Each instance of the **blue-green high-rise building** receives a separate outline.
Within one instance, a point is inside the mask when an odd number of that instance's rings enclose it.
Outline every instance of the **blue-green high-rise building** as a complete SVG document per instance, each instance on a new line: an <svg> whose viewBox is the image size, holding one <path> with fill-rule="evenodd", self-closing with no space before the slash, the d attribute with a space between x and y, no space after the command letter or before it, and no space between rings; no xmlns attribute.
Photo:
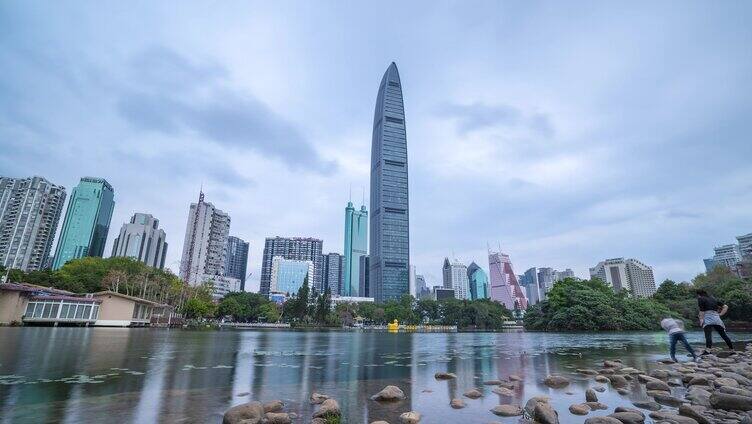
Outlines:
<svg viewBox="0 0 752 424"><path fill-rule="evenodd" d="M359 293L360 261L361 257L367 255L368 244L367 243L368 221L368 214L365 205L361 206L360 210L355 210L352 202L348 202L345 212L344 253L343 268L342 291L340 294L344 296L361 296L364 294Z"/></svg>
<svg viewBox="0 0 752 424"><path fill-rule="evenodd" d="M52 268L56 270L72 259L90 256L102 257L114 207L114 191L112 187L104 178L83 177L73 190L67 208Z"/></svg>
<svg viewBox="0 0 752 424"><path fill-rule="evenodd" d="M408 176L408 162L405 115L401 82L396 63L391 63L382 79L377 98L374 117L371 154L370 197L370 243L369 258L371 291L376 300L380 302L396 300L409 293L409 270L410 266Z"/></svg>
<svg viewBox="0 0 752 424"><path fill-rule="evenodd" d="M472 262L467 269L467 273L469 282L470 296L471 300L485 299L489 298L488 276L483 269L479 267L476 263Z"/></svg>

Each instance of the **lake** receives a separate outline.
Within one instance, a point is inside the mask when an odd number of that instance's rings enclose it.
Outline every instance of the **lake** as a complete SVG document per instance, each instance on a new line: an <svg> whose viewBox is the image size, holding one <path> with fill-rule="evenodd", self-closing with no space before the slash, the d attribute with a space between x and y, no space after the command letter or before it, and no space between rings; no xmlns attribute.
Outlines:
<svg viewBox="0 0 752 424"><path fill-rule="evenodd" d="M498 418L488 411L498 403L523 403L533 395L550 395L563 423L584 421L568 413L568 405L584 401L583 391L594 382L574 373L576 368L597 367L606 359L622 358L626 365L647 370L654 368L657 360L668 357L665 333L624 333L577 334L513 332L501 333L394 333L354 331L197 331L160 329L0 327L0 423L89 422L138 423L221 423L223 412L231 406L250 400L284 400L287 411L302 415L296 422L308 422L314 409L308 400L311 392L326 393L339 401L345 422L358 423L382 419L396 424L400 413L412 410L422 413L422 423L487 423L493 421L516 423L518 418ZM610 388L597 396L610 407L608 411L591 412L589 416L610 414L615 406L646 398L643 386L635 385L629 396L621 396ZM481 382L515 374L525 379L512 398L497 395ZM388 384L399 386L409 397L403 402L382 405L368 399ZM574 383L564 390L551 390L540 382L552 372L571 376ZM480 388L485 397L475 400L465 399L467 407L457 411L449 407L450 400L473 388ZM433 375L440 370L457 374L457 380L437 381ZM698 348L703 335L693 331L688 337ZM750 340L752 333L732 333L734 340Z"/></svg>

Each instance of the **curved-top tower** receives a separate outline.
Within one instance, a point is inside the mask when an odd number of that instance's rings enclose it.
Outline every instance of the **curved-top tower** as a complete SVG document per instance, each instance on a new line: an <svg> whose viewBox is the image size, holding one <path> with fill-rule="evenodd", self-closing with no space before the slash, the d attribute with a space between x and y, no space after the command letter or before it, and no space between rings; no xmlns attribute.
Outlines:
<svg viewBox="0 0 752 424"><path fill-rule="evenodd" d="M374 117L371 157L370 203L371 207L370 230L370 284L373 289L373 294L377 301L396 299L409 292L409 212L408 189L408 165L405 118L401 82L396 64L392 62L383 76L378 93Z"/></svg>

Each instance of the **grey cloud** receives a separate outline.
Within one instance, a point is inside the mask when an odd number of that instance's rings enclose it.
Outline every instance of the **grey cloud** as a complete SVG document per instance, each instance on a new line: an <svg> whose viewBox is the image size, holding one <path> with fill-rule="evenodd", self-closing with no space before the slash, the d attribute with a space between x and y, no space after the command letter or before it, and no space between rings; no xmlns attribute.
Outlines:
<svg viewBox="0 0 752 424"><path fill-rule="evenodd" d="M464 135L476 131L497 126L516 127L525 127L539 135L551 138L554 134L554 128L548 115L538 112L529 113L509 105L491 105L478 102L467 105L455 104L446 105L439 110L439 115L456 120L458 133Z"/></svg>

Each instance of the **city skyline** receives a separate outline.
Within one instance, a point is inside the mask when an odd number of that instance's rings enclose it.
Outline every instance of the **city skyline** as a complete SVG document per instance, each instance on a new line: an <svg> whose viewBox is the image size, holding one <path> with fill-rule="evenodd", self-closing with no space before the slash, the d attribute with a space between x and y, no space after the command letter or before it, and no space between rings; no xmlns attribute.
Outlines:
<svg viewBox="0 0 752 424"><path fill-rule="evenodd" d="M746 127L749 59L737 41L749 31L733 21L738 11L688 5L683 16L674 16L671 5L656 5L633 22L613 18L613 10L573 4L571 24L547 25L555 12L530 5L467 11L444 5L436 9L438 16L462 16L433 38L420 37L437 28L422 21L409 25L419 14L420 5L407 5L394 21L375 23L387 12L342 10L351 37L344 41L329 31L310 33L307 20L291 19L270 5L249 19L249 10L235 10L236 18L201 16L205 31L199 44L186 32L193 19L178 17L156 36L156 24L171 12L158 6L148 22L141 22L137 6L114 22L103 5L69 11L56 4L45 14L30 4L3 9L8 25L8 40L27 49L0 48L7 64L7 83L18 91L0 98L8 125L2 125L0 169L3 175L20 178L40 175L70 191L83 174L106 178L118 191L106 253L120 225L138 210L158 216L174 243L165 265L177 272L187 207L202 183L217 207L233 216L233 233L251 242L249 290L257 290L263 238L276 234L310 236L325 240L325 251L338 251L341 245L341 208L348 198L347 185L367 186L374 89L386 63L397 62L409 87L404 99L410 116L411 263L432 282L440 281L439 263L449 250L465 263L485 261L485 243L500 240L519 271L541 264L559 269L572 268L580 278L601 258L636 257L655 268L655 279L687 280L705 269L702 262L717 247L749 232L750 176L742 161L751 154ZM121 39L115 33L139 21L150 36ZM331 8L300 5L311 18L326 20ZM209 111L226 118L241 115L222 132ZM368 54L359 50L373 34L384 37ZM263 37L270 25L288 32L284 38ZM82 16L74 29L62 24L68 12ZM548 45L553 38L577 54L565 55ZM498 22L524 16L526 24L503 26ZM278 192L290 193L298 205L277 197ZM200 16L194 5L186 5L186 16ZM192 86L206 87L208 97L199 97ZM645 36L623 39L623 32L638 31ZM666 59L660 69L653 65L657 56ZM242 43L228 42L229 33L240 37ZM163 105L194 106L180 111ZM462 45L478 46L472 51L459 51ZM249 30L248 22L268 22ZM123 50L109 52L115 40ZM609 27L599 25L608 12Z"/></svg>

